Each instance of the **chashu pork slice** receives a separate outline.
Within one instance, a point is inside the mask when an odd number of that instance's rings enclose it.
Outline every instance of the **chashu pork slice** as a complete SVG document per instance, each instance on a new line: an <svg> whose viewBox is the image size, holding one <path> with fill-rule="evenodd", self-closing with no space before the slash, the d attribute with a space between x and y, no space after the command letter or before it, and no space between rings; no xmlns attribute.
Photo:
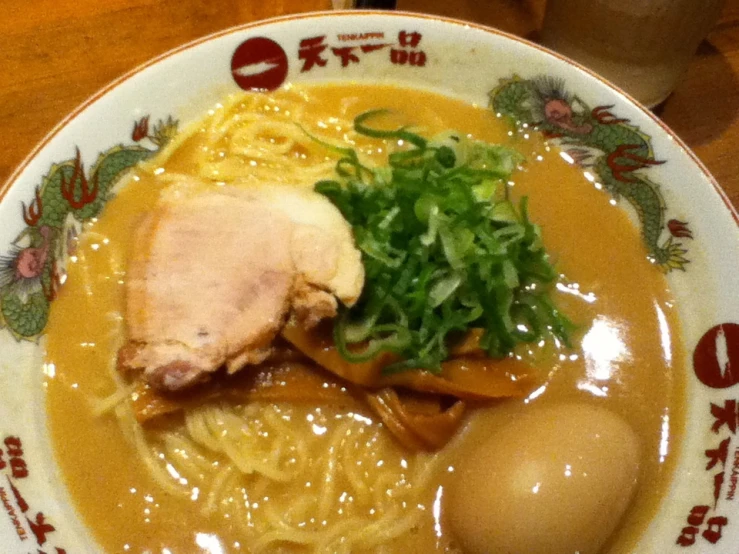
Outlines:
<svg viewBox="0 0 739 554"><path fill-rule="evenodd" d="M230 373L264 360L270 353L270 345L292 311L307 327L337 314L337 299L349 307L358 300L364 281L364 269L348 223L327 199L312 191L284 186L206 188L203 184L191 179L172 186L136 231L126 284L126 316L129 339L119 352L118 363L122 370L143 370L146 379L155 389L177 391L203 380L224 364Z"/></svg>

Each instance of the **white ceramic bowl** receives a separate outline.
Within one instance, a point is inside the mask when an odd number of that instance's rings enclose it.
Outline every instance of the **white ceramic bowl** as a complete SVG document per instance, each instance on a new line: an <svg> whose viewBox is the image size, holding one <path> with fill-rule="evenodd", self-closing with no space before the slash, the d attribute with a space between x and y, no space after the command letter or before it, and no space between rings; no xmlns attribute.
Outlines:
<svg viewBox="0 0 739 554"><path fill-rule="evenodd" d="M337 12L297 16L255 23L210 36L159 57L106 87L59 124L41 143L0 190L0 255L4 256L5 281L0 283L0 478L0 550L5 553L48 552L90 553L98 550L72 508L56 468L47 433L44 402L43 327L63 256L61 245L70 227L95 214L105 200L88 184L86 201L65 189L59 177L73 171L77 151L84 168L90 168L102 153L110 167L122 170L156 147L144 122L178 120L182 126L240 85L273 88L284 82L350 81L395 83L434 90L485 106L492 99L494 108L588 147L608 161L606 173L593 178L614 180L614 186L637 182L664 199L664 205L637 223L645 226L644 239L653 256L669 271L667 277L678 302L688 360L686 433L671 489L636 551L646 553L682 552L736 554L739 541L739 436L739 294L739 217L696 157L649 112L584 68L532 44L494 30L458 21L401 13ZM594 134L608 127L609 141ZM635 208L622 196L621 204L633 213Z"/></svg>

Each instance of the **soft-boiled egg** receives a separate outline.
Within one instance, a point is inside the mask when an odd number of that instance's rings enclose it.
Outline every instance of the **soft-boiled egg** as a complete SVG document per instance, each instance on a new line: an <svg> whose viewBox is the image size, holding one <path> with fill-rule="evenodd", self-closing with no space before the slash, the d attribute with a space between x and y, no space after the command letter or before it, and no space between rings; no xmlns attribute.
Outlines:
<svg viewBox="0 0 739 554"><path fill-rule="evenodd" d="M598 552L619 523L636 489L640 460L639 442L633 430L621 417L606 409L585 404L570 403L543 407L529 406L483 438L473 438L459 450L452 479L447 490L449 501L446 511L454 534L466 552L473 554L594 554Z"/></svg>

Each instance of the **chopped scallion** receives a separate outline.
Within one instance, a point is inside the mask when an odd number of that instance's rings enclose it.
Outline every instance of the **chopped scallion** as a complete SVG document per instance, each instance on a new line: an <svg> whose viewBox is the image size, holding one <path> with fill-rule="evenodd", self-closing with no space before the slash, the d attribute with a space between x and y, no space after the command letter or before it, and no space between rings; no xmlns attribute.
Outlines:
<svg viewBox="0 0 739 554"><path fill-rule="evenodd" d="M340 354L352 362L366 361L383 352L394 352L400 360L385 369L388 373L417 368L439 371L441 362L447 357L449 336L474 328L485 328L481 343L491 357L507 357L518 343L538 341L551 336L568 345L572 324L556 307L548 295L557 275L543 247L540 228L529 220L527 198L522 198L517 206L508 200L507 182L524 157L507 146L487 144L450 131L429 140L402 127L395 130L379 130L368 123L387 111L375 110L363 113L354 120L355 131L370 138L403 141L409 148L389 154L387 167L369 168L361 164L355 150L320 143L341 156L336 167L336 180L316 182L315 189L333 202L352 226L358 248L362 251L366 282L360 302L340 315L334 326L335 341Z"/></svg>

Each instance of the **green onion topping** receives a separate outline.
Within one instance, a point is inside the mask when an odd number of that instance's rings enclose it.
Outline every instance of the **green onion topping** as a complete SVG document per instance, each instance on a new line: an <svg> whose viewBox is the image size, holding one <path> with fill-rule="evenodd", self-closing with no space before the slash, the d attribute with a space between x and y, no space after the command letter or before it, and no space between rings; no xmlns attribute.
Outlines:
<svg viewBox="0 0 739 554"><path fill-rule="evenodd" d="M484 328L481 347L493 358L509 356L517 344L555 338L568 346L572 324L555 306L548 295L558 276L543 247L540 228L529 220L526 196L517 205L510 201L506 182L525 158L512 148L468 139L464 135L450 131L428 140L404 128L393 130L374 129L367 123L385 110L376 110L360 114L353 123L357 133L373 138L403 141L407 148L391 153L386 167L370 168L361 163L355 150L321 143L341 156L336 166L336 179L317 182L314 189L331 200L352 226L357 246L362 251L367 280L359 303L341 313L334 326L334 339L340 354L351 362L367 361L382 352L394 352L400 360L384 369L388 373L417 368L438 372L448 354L449 340L472 328Z"/></svg>

